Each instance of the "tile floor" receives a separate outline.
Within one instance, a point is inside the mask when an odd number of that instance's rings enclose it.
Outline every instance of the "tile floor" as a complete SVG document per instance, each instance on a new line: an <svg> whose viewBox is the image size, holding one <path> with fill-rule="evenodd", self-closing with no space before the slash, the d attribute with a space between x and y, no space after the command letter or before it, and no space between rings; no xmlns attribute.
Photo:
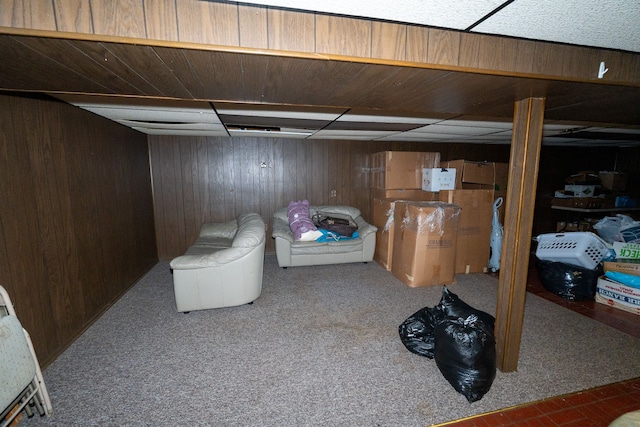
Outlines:
<svg viewBox="0 0 640 427"><path fill-rule="evenodd" d="M627 412L640 409L640 378L586 390L576 393L552 398L495 412L442 424L440 426L455 427L553 427L557 426L594 427L608 426L614 419ZM640 317L593 301L570 302L546 290L539 281L534 267L530 269L527 291L599 321L640 339Z"/></svg>

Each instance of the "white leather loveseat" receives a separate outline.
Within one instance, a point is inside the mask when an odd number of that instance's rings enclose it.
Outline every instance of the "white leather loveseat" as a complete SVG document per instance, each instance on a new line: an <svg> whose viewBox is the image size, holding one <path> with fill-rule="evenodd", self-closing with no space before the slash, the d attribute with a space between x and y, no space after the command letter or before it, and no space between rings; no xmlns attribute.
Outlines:
<svg viewBox="0 0 640 427"><path fill-rule="evenodd" d="M377 228L364 220L359 210L355 207L340 205L314 206L309 206L311 218L316 212L345 214L350 215L355 221L358 227L358 238L326 242L310 241L295 241L290 227L286 207L278 209L274 214L272 229L272 236L275 240L276 257L280 267L335 264L359 262L368 262L372 260L374 255L376 234Z"/></svg>
<svg viewBox="0 0 640 427"><path fill-rule="evenodd" d="M193 245L189 247L185 254L172 260L170 266L173 271L174 288L177 310L181 312L224 307L236 306L252 302L260 296L262 288L265 242L265 223L257 213L248 213L226 223L206 223L202 225L199 236Z"/></svg>

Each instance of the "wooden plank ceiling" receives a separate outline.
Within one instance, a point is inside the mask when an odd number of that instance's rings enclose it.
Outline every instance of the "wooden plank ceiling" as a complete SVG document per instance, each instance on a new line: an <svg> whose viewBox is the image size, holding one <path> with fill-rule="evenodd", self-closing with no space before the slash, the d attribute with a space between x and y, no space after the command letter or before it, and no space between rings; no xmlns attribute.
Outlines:
<svg viewBox="0 0 640 427"><path fill-rule="evenodd" d="M640 131L640 87L484 74L447 70L442 67L412 66L381 61L374 63L324 55L298 55L247 49L223 50L204 47L172 47L4 34L0 36L0 50L8 60L0 61L0 90L42 92L58 95L85 94L153 99L158 100L195 100L216 103L234 103L315 108L320 112L324 108L336 110L339 115L354 110L380 115L441 119L511 121L515 101L530 97L546 97L545 121L568 123L572 127L585 125L628 130L629 140L637 142ZM341 125L330 121L336 130Z"/></svg>

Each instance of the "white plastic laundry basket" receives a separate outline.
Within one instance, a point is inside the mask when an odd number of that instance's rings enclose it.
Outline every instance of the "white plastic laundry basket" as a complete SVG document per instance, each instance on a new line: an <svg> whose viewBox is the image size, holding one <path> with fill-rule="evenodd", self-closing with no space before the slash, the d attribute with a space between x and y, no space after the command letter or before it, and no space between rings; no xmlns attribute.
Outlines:
<svg viewBox="0 0 640 427"><path fill-rule="evenodd" d="M601 238L590 232L568 232L566 233L551 233L539 235L537 238L538 243L536 251L536 256L542 260L561 262L590 269L596 268L609 252L608 248Z"/></svg>

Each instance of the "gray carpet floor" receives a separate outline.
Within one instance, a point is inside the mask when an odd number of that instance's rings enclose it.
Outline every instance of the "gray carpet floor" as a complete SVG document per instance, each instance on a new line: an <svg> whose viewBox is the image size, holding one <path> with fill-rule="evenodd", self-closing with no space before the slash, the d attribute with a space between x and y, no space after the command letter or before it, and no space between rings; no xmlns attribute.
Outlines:
<svg viewBox="0 0 640 427"><path fill-rule="evenodd" d="M442 287L408 288L375 263L279 269L274 255L266 255L262 296L251 305L181 314L176 311L168 262L160 262L43 372L55 410L51 417L24 419L21 425L99 426L426 426L640 376L640 340L528 293L527 299L518 372L498 373L490 391L478 402L470 403L445 380L434 361L409 352L398 338L398 325L420 308L438 303ZM484 274L458 275L456 284L448 287L470 305L495 314L497 279Z"/></svg>

